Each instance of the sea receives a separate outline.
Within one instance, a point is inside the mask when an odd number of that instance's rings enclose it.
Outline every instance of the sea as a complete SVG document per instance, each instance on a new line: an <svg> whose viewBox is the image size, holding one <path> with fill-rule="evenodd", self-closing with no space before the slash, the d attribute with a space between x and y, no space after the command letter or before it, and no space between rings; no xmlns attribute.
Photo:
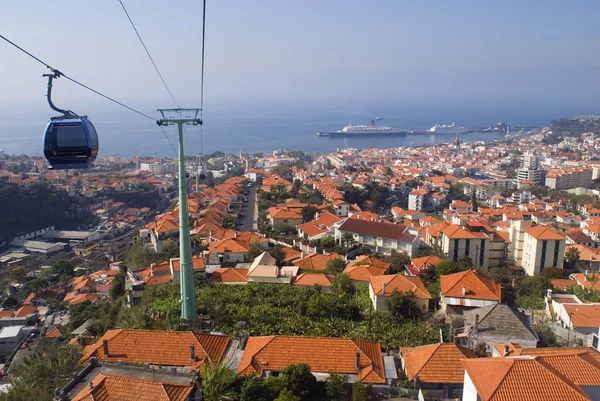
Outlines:
<svg viewBox="0 0 600 401"><path fill-rule="evenodd" d="M207 103L204 108L202 128L190 126L185 128L184 145L186 155L208 154L217 151L235 154L242 152L262 152L267 154L280 149L297 149L307 152L330 152L340 148L390 148L402 146L418 146L452 142L455 134L419 135L380 137L317 137L316 132L340 129L349 124L368 124L377 117L384 118L376 124L411 130L427 130L437 123L444 124L454 123L469 128L494 126L497 122L504 121L516 126L543 126L549 124L552 119L562 117L571 117L576 114L586 114L586 110L552 106L527 107L510 104L497 105L493 104L384 104L376 106L339 103L327 104L310 102L284 103L234 103L223 102L214 104ZM177 133L174 127L166 128L167 138L155 122L125 109L103 110L99 108L86 111L98 131L100 142L99 155L129 157L133 156L174 157L177 147ZM50 115L46 109L36 113L3 113L0 109L0 149L9 154L41 155L43 131ZM497 132L480 132L458 135L462 141L490 141L502 139L504 134ZM147 108L140 110L158 118L157 112Z"/></svg>

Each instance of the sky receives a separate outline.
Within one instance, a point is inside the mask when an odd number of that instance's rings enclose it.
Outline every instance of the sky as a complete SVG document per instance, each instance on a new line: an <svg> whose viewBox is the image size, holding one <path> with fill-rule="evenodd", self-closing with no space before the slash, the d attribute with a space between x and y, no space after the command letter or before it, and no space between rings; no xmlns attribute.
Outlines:
<svg viewBox="0 0 600 401"><path fill-rule="evenodd" d="M462 1L437 0L419 1L389 0L207 0L205 102L209 105L225 105L236 102L310 103L363 101L431 104L455 102L479 104L550 103L559 105L592 105L600 103L600 45L599 2L595 0L561 1L546 0ZM53 0L51 6L38 0L3 1L0 13L0 33L64 73L110 96L143 110L173 106L117 0ZM201 0L123 0L144 41L180 105L194 107L199 104L202 7ZM0 40L0 112L46 112L44 67ZM105 100L63 79L56 83L54 97L56 105L67 107L111 107Z"/></svg>

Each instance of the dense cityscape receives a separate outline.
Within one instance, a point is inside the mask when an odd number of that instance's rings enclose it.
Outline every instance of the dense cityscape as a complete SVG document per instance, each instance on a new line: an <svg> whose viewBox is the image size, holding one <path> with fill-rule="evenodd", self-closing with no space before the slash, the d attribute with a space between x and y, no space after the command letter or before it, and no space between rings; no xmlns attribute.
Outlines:
<svg viewBox="0 0 600 401"><path fill-rule="evenodd" d="M381 149L338 149L335 153L306 154L298 150L279 150L272 154L198 155L184 160L194 283L190 294L182 282L177 159L99 157L89 170L48 170L45 159L0 153L0 259L3 294L0 316L0 354L6 399L68 400L131 399L126 387L142 389L149 399L205 400L394 399L490 399L489 394L526 385L537 394L568 394L559 399L595 399L587 389L598 385L600 308L600 203L600 142L594 116L556 121L544 128L512 135L494 143L451 141L436 146ZM194 319L182 319L182 305L194 298Z"/></svg>

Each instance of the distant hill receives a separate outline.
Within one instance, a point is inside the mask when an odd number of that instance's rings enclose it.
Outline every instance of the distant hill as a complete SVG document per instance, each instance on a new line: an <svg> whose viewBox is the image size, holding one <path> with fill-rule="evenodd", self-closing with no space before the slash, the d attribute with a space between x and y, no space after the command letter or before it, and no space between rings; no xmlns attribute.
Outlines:
<svg viewBox="0 0 600 401"><path fill-rule="evenodd" d="M0 242L12 240L16 234L30 232L53 225L57 229L74 229L78 226L94 223L97 219L90 211L80 207L76 201L68 196L66 191L53 187L46 183L37 183L26 186L21 186L0 181Z"/></svg>

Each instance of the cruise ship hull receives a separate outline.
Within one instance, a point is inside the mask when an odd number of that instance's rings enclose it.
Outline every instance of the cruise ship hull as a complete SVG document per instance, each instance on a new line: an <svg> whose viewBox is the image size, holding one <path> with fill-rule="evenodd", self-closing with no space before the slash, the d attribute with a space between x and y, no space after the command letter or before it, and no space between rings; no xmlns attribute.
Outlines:
<svg viewBox="0 0 600 401"><path fill-rule="evenodd" d="M331 131L327 131L317 132L316 136L323 137L327 136L338 137L359 137L357 136L366 137L371 137L394 136L403 136L407 135L407 130L394 130L392 131L368 132L353 132Z"/></svg>

